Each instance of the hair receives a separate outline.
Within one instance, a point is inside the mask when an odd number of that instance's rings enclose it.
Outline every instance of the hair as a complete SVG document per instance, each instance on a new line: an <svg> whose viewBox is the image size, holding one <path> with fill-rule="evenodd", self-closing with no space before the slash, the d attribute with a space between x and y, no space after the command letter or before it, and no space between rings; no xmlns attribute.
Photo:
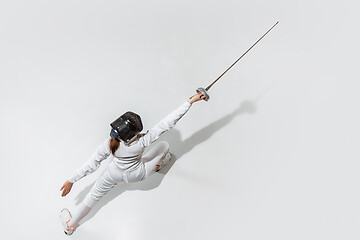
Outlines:
<svg viewBox="0 0 360 240"><path fill-rule="evenodd" d="M141 118L138 114L131 112L126 112L123 116L128 119L138 132L141 132L143 129ZM119 147L120 145L120 141L117 139L110 139L109 144L110 149L113 155L115 155L115 153Z"/></svg>
<svg viewBox="0 0 360 240"><path fill-rule="evenodd" d="M116 139L110 139L109 144L110 149L113 155L115 155L115 153L119 147L120 145L120 141Z"/></svg>

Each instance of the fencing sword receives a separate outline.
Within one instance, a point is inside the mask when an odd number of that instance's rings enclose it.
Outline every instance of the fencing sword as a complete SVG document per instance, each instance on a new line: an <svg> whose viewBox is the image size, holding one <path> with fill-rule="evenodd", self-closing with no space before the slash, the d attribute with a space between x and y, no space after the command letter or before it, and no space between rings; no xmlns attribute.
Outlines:
<svg viewBox="0 0 360 240"><path fill-rule="evenodd" d="M215 80L207 87L205 89L200 87L195 91L198 93L200 93L199 92L203 94L205 98L202 100L208 101L210 97L207 91L221 78L224 74L234 66L237 62L251 50L261 39L265 37L265 35L269 33L279 22L278 20L265 34L264 34L246 51L229 67ZM193 97L192 95L191 99Z"/></svg>

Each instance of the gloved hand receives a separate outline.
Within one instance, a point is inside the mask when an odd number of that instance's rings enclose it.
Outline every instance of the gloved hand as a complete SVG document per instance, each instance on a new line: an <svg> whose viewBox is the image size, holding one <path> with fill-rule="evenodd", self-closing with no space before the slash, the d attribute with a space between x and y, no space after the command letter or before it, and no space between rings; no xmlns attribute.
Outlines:
<svg viewBox="0 0 360 240"><path fill-rule="evenodd" d="M191 104L195 102L199 101L205 98L205 97L202 93L198 92L196 93L198 94L196 94L190 98L188 102Z"/></svg>

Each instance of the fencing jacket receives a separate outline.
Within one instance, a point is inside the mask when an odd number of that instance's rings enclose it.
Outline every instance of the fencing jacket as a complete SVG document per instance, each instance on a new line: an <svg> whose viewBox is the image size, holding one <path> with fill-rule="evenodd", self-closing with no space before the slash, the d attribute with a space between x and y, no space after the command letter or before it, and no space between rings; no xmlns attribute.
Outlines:
<svg viewBox="0 0 360 240"><path fill-rule="evenodd" d="M186 101L174 111L168 115L152 128L144 134L139 134L137 139L133 142L126 146L123 142L120 142L120 146L115 153L113 160L118 168L124 171L132 171L138 168L142 164L143 164L141 159L145 148L158 139L161 134L169 130L174 127L178 120L190 109L191 105L188 101ZM97 149L86 164L85 164L68 180L73 183L79 180L83 177L93 172L99 168L101 162L107 158L111 153L109 145L110 138L104 141Z"/></svg>

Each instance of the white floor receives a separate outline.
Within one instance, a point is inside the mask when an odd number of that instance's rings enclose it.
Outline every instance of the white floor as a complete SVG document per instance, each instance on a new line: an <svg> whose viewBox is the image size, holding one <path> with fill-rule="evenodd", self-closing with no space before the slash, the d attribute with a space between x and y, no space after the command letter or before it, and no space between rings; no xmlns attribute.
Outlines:
<svg viewBox="0 0 360 240"><path fill-rule="evenodd" d="M278 20L280 24L274 29L210 90L211 101L196 103L174 129L161 137L169 142L176 161L161 173L156 173L143 182L132 185L119 185L102 199L71 238L80 240L111 239L141 240L230 239L262 240L329 239L360 239L359 174L360 166L358 149L360 132L359 91L359 4L355 1L273 1L189 1L142 0L132 1L68 1L0 1L0 122L1 238L9 240L32 239L69 239L62 231L57 217L61 209L67 206L71 211L82 200L107 163L103 164L98 171L76 183L67 198L60 197L60 187L88 158L109 133L109 124L125 111L130 110L141 114L145 131L190 97L198 87L206 87Z"/></svg>

